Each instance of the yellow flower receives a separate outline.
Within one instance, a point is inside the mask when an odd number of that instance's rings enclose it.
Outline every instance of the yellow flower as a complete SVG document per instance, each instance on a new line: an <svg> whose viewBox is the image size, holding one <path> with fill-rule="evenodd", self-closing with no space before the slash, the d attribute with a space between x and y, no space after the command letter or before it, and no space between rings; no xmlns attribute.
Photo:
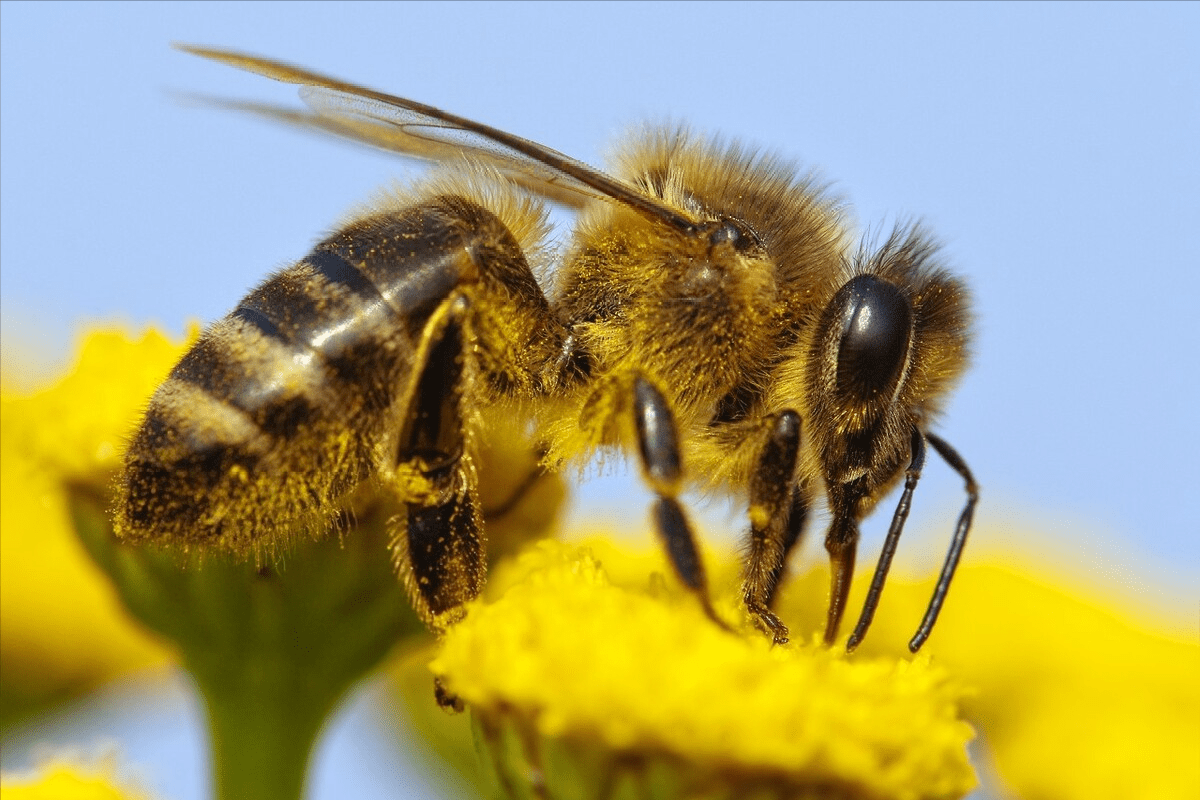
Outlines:
<svg viewBox="0 0 1200 800"><path fill-rule="evenodd" d="M1088 598L1082 591L1067 589L1062 580L1051 582L1014 572L1010 567L991 566L967 572L962 609L977 608L978 617L968 622L960 610L947 627L949 645L942 650L945 663L980 689L971 711L987 729L999 777L1026 797L1170 800L1200 797L1200 644L1194 631L1187 635L1136 622L1109 602ZM987 602L987 596L1008 598L1008 603Z"/></svg>
<svg viewBox="0 0 1200 800"><path fill-rule="evenodd" d="M956 717L957 690L929 660L855 659L817 645L774 647L752 628L735 635L716 628L689 596L678 597L661 578L641 587L615 582L604 566L615 562L615 573L652 574L625 566L620 553L598 542L579 552L547 541L524 555L513 568L524 578L497 576L497 583L510 586L494 604L475 604L465 620L449 632L431 669L474 710L506 793L519 797L541 782L552 797L598 797L625 779L658 797L747 797L950 798L963 796L976 782L965 752L972 730ZM735 619L734 602L728 601L724 616Z"/></svg>
<svg viewBox="0 0 1200 800"><path fill-rule="evenodd" d="M537 783L589 785L554 797L600 797L605 780L650 782L649 796L745 797L756 771L789 762L826 771L851 763L856 777L896 769L898 761L871 761L871 753L888 752L888 733L909 744L914 723L928 724L920 740L931 747L957 745L952 720L953 685L965 687L961 713L980 733L978 756L988 794L1023 798L1188 800L1200 796L1200 645L1195 630L1134 613L1101 589L1083 587L1031 554L962 567L938 627L918 660L905 662L905 645L930 596L931 581L907 582L898 576L890 582L871 633L853 657L805 647L767 650L771 663L762 665L753 632L744 644L715 630L689 602L673 596L661 578L645 579L670 572L656 552L636 557L595 541L588 546L597 556L565 554L549 546L495 571L489 593L495 604L474 609L431 666L476 710L477 738L503 792L523 798ZM795 633L822 629L828 572L817 568L786 581L779 609ZM781 725L801 718L790 703L814 703L822 732L815 742ZM714 586L736 586L735 566L711 558ZM878 785L848 787L832 778L824 789L882 796ZM788 796L803 777L762 788L762 797ZM923 688L931 705L915 717L909 712ZM851 606L861 602L868 578L860 574ZM737 619L736 603L729 599L721 609L727 619ZM855 741L860 732L838 715L861 722L868 737ZM916 781L927 792L937 785Z"/></svg>
<svg viewBox="0 0 1200 800"><path fill-rule="evenodd" d="M964 714L978 727L998 794L1059 800L1192 800L1200 796L1200 645L1195 630L1174 630L1165 622L1142 621L1099 589L1088 589L1026 555L1009 557L1002 563L968 565L960 570L937 628L926 647L932 659L973 690L964 703ZM875 625L860 650L869 656L897 652L922 612L932 586L893 580L888 586ZM800 601L798 591L788 591L783 616Z"/></svg>
<svg viewBox="0 0 1200 800"><path fill-rule="evenodd" d="M150 795L133 787L127 786L117 778L115 766L109 758L102 763L92 766L79 766L61 761L52 761L29 775L6 774L0 777L0 787L4 800L146 800Z"/></svg>
<svg viewBox="0 0 1200 800"><path fill-rule="evenodd" d="M127 441L150 395L182 351L154 332L135 342L115 333L92 333L73 372L45 393L4 399L4 674L6 695L22 700L35 693L26 688L40 677L42 695L68 690L167 654L129 624L125 611L172 643L203 696L213 736L214 782L221 797L299 797L308 755L326 716L346 690L381 659L399 639L423 631L408 604L388 558L386 520L395 509L371 501L356 509L359 524L339 537L296 537L286 561L257 563L192 549L139 547L116 541L109 516L111 489ZM107 578L84 555L80 543Z"/></svg>
<svg viewBox="0 0 1200 800"><path fill-rule="evenodd" d="M5 721L52 699L76 692L114 675L167 660L169 652L130 621L103 575L85 554L73 532L62 487L63 477L89 477L103 484L117 466L124 441L145 402L182 351L180 345L153 331L134 340L114 331L100 331L87 337L72 372L48 389L19 395L0 389L0 675L0 703Z"/></svg>

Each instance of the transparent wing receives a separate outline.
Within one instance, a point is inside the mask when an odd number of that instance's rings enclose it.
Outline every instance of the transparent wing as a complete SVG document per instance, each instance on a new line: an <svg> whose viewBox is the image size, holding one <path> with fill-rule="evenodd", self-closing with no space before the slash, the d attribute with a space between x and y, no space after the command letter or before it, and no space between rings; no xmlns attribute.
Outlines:
<svg viewBox="0 0 1200 800"><path fill-rule="evenodd" d="M604 193L537 159L511 149L475 131L465 129L411 108L389 105L346 92L323 87L303 86L298 94L314 112L315 127L377 147L430 161L442 161L465 156L490 165L534 191L576 208L589 199L603 197Z"/></svg>
<svg viewBox="0 0 1200 800"><path fill-rule="evenodd" d="M536 194L568 208L579 210L587 201L607 196L578 182L566 179L539 163L526 159L517 159L485 149L415 137L393 127L343 116L324 116L311 111L283 106L195 94L182 94L182 100L212 108L247 113L277 123L354 142L407 157L435 163L466 157L499 170L506 178Z"/></svg>
<svg viewBox="0 0 1200 800"><path fill-rule="evenodd" d="M225 50L179 45L181 50L286 83L301 85L300 94L311 113L262 104L215 101L216 105L251 112L276 121L326 133L413 157L434 161L466 156L490 164L532 191L575 208L590 198L602 198L624 204L648 217L689 233L696 231L696 223L681 212L640 191L558 151L491 127L412 100L389 95L281 62Z"/></svg>

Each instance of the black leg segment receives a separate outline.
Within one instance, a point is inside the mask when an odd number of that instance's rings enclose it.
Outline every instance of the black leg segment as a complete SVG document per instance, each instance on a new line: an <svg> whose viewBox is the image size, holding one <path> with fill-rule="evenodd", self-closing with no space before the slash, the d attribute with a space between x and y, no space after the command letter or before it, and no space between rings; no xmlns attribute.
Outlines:
<svg viewBox="0 0 1200 800"><path fill-rule="evenodd" d="M638 445L644 474L658 497L653 509L654 522L673 567L684 585L696 594L709 617L723 628L729 628L715 613L708 593L706 576L693 534L681 507L675 498L682 474L682 463L674 417L662 393L644 377L636 376L633 382L634 401L633 408Z"/></svg>
<svg viewBox="0 0 1200 800"><path fill-rule="evenodd" d="M656 527L671 562L683 583L694 592L703 593L707 591L705 571L685 516L681 507L674 498L662 497L657 500L653 507L653 516Z"/></svg>
<svg viewBox="0 0 1200 800"><path fill-rule="evenodd" d="M920 431L914 427L911 436L911 462L905 474L904 489L893 516L863 608L856 626L847 643L847 651L853 651L863 639L873 619L903 528L911 507L912 496L922 473L925 459L925 441Z"/></svg>
<svg viewBox="0 0 1200 800"><path fill-rule="evenodd" d="M792 527L791 513L798 503L798 489L793 485L799 451L801 427L799 415L788 409L769 420L769 432L750 480L750 546L744 578L743 593L747 609L778 645L788 641L788 629L769 608L783 570L787 553L798 537L803 520L804 509L801 503L796 528Z"/></svg>
<svg viewBox="0 0 1200 800"><path fill-rule="evenodd" d="M634 381L634 411L639 449L646 475L655 491L660 494L675 495L682 473L678 435L673 415L662 393L647 380L639 376Z"/></svg>
<svg viewBox="0 0 1200 800"><path fill-rule="evenodd" d="M940 612L966 543L978 497L978 487L966 463L953 447L936 435L926 433L926 437L933 448L964 480L966 485L967 501L959 517L954 535L932 598L919 628L909 644L910 651L916 653L929 636Z"/></svg>
<svg viewBox="0 0 1200 800"><path fill-rule="evenodd" d="M862 499L866 493L861 479L847 484L834 484L828 488L829 504L833 517L825 542L831 565L831 589L824 640L827 645L832 645L836 639L848 597L854 571L859 533L857 514Z"/></svg>
<svg viewBox="0 0 1200 800"><path fill-rule="evenodd" d="M462 606L478 595L484 583L486 564L484 539L474 493L474 472L464 454L464 426L462 402L466 366L464 358L464 326L470 306L465 297L455 297L434 316L422 348L422 367L399 440L394 473L397 493L407 510L394 521L393 545L413 603L420 617L437 632L460 617Z"/></svg>
<svg viewBox="0 0 1200 800"><path fill-rule="evenodd" d="M770 590L767 595L766 602L768 608L774 608L775 596L790 554L803 540L808 516L811 506L811 501L806 486L796 485L793 489L782 542L783 556L778 569L770 578Z"/></svg>
<svg viewBox="0 0 1200 800"><path fill-rule="evenodd" d="M418 611L432 619L441 620L477 595L482 587L486 562L478 515L467 486L461 484L448 503L436 506L408 505L405 532L414 590L420 595L414 601Z"/></svg>

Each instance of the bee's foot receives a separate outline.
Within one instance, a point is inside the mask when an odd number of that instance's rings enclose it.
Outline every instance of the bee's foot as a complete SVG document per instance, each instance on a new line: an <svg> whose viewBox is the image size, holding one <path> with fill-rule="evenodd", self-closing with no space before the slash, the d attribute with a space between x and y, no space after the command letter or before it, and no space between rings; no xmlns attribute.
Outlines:
<svg viewBox="0 0 1200 800"><path fill-rule="evenodd" d="M747 607L757 627L764 632L771 636L775 645L786 644L789 640L789 632L787 626L770 610L760 603L747 601Z"/></svg>
<svg viewBox="0 0 1200 800"><path fill-rule="evenodd" d="M434 682L434 694L435 700L440 707L448 713L460 713L464 711L465 705L462 699L458 696L448 691L442 682L440 677L435 677Z"/></svg>

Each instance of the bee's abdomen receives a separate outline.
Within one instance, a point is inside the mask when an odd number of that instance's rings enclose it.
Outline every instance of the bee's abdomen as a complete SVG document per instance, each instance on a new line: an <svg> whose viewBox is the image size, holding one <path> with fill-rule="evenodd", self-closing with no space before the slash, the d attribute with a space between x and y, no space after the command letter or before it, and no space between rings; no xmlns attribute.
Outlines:
<svg viewBox="0 0 1200 800"><path fill-rule="evenodd" d="M308 517L329 516L336 500L372 473L389 425L396 425L397 401L413 368L420 334L429 316L464 279L470 279L471 263L449 220L429 209L415 208L400 214L368 218L331 236L301 261L273 275L201 336L153 397L145 419L129 448L117 517L117 530L126 537L218 542L238 549L293 528Z"/></svg>

